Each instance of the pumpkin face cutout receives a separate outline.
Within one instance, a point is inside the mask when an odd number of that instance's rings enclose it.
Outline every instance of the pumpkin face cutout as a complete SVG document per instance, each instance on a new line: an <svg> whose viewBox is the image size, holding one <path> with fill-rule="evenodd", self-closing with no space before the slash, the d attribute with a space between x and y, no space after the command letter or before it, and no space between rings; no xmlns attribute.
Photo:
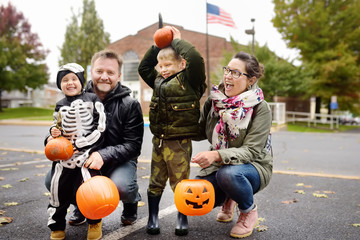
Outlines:
<svg viewBox="0 0 360 240"><path fill-rule="evenodd" d="M173 39L173 34L171 30L168 28L165 27L158 29L155 33L153 37L154 39L154 41L157 47L161 49L166 47L170 45Z"/></svg>
<svg viewBox="0 0 360 240"><path fill-rule="evenodd" d="M45 147L45 154L48 159L52 161L61 160L67 160L71 158L73 154L73 147L70 141L64 137L60 136L48 142Z"/></svg>
<svg viewBox="0 0 360 240"><path fill-rule="evenodd" d="M105 217L112 213L117 207L119 203L120 198L118 190L114 182L110 178L103 176L95 176L85 181L77 190L76 197L76 201L80 211L86 218L91 219L100 219Z"/></svg>
<svg viewBox="0 0 360 240"><path fill-rule="evenodd" d="M204 215L208 213L213 209L215 201L215 194L213 186L209 181L200 179L186 179L178 183L175 189L175 204L179 212L185 215L192 216L199 216Z"/></svg>

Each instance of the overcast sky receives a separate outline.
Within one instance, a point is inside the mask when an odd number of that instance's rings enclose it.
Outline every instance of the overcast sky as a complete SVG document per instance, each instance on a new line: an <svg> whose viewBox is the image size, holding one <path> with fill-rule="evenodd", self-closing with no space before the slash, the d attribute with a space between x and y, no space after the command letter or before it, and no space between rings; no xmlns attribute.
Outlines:
<svg viewBox="0 0 360 240"><path fill-rule="evenodd" d="M96 9L99 17L103 20L106 33L110 33L110 39L112 43L128 35L134 35L138 31L151 25L158 21L158 14L161 13L164 22L177 25L183 26L185 29L205 33L206 31L206 0L132 0L128 1L120 0L95 0ZM272 0L209 0L207 2L218 6L227 12L230 13L237 27L237 29L218 24L208 24L208 34L215 35L229 39L231 36L241 44L247 44L252 41L252 36L245 34L245 29L250 29L254 26L250 19L255 18L255 40L261 45L267 44L270 49L275 52L278 56L292 60L298 56L297 51L288 49L280 34L273 26L271 20L274 15ZM60 56L59 48L62 46L67 25L71 22L72 11L77 12L81 10L83 2L82 0L0 0L1 5L7 5L9 1L15 6L18 12L22 12L32 27L32 32L38 34L41 42L45 48L51 50L46 60L50 72L50 81L54 83L58 66L58 60Z"/></svg>

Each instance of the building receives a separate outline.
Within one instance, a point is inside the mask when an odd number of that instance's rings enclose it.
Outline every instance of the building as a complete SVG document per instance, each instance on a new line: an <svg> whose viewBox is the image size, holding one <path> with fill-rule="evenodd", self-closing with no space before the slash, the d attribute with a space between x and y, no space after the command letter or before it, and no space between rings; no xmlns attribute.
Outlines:
<svg viewBox="0 0 360 240"><path fill-rule="evenodd" d="M42 86L42 87L34 89L26 87L25 91L15 90L9 92L7 91L2 91L1 96L1 107L4 108L32 107L54 107L57 101L61 99L63 95L59 89L57 88L56 83L50 83Z"/></svg>
<svg viewBox="0 0 360 240"><path fill-rule="evenodd" d="M123 60L122 79L121 78L122 84L128 86L132 91L133 97L137 99L141 104L144 115L149 113L149 106L152 94L152 89L146 85L146 83L142 80L137 71L139 63L150 46L154 44L153 36L155 32L159 27L159 23L155 23L139 31L134 35L129 35L117 41L110 44L108 48L113 50L122 56ZM209 60L210 72L220 69L220 61L223 57L224 50L229 51L233 50L231 43L224 38L208 35L209 51ZM176 28L180 30L182 39L186 40L194 45L204 58L206 66L207 62L206 34L193 31L187 30L180 26L164 23L164 26L169 25L175 26ZM205 93L202 102L206 99L208 93ZM210 83L209 78L206 83Z"/></svg>

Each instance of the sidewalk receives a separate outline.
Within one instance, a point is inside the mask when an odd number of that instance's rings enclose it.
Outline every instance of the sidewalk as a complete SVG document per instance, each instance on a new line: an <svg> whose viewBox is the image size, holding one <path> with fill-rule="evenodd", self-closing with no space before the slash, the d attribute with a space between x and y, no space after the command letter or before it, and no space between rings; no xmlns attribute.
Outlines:
<svg viewBox="0 0 360 240"><path fill-rule="evenodd" d="M19 119L7 119L3 120L0 120L0 125L20 125L37 126L50 126L54 123L51 121L34 121Z"/></svg>
<svg viewBox="0 0 360 240"><path fill-rule="evenodd" d="M15 119L6 119L4 120L0 120L0 125L19 125L36 126L50 126L54 123L51 121L41 121L37 120L31 121L33 120ZM145 126L149 126L149 122L148 117L144 117L144 124Z"/></svg>

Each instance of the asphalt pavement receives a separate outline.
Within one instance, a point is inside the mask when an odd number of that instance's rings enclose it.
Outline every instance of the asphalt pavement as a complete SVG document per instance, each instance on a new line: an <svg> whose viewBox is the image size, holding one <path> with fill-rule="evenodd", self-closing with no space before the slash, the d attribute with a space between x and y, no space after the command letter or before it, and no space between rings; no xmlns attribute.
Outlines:
<svg viewBox="0 0 360 240"><path fill-rule="evenodd" d="M246 239L252 240L257 239L310 239L325 240L360 239L360 133L297 133L281 130L273 133L274 173L270 183L267 188L255 195L255 201L258 206L261 227ZM0 225L0 239L26 240L31 239L49 239L50 231L46 225L48 216L46 210L49 199L48 193L44 185L45 174L50 170L51 162L44 157L42 139L48 130L48 126L0 125L0 218L2 222L8 217L12 219L11 223ZM177 210L174 205L174 195L167 185L160 204L160 221L161 231L160 235L152 236L145 233L148 214L146 192L150 170L151 142L151 132L145 127L144 141L138 167L138 181L144 205L138 209L138 220L135 225L123 227L120 223L120 216L123 208L121 203L113 213L103 219L103 239L109 240L118 239L231 239L229 234L238 217L237 213L231 223L220 223L216 221L217 207L206 215L189 217L189 232L187 236L179 237L174 234ZM66 239L86 239L87 227L86 224L77 227L66 225ZM207 148L207 141L193 143L194 154ZM195 176L199 167L191 165L191 179Z"/></svg>

